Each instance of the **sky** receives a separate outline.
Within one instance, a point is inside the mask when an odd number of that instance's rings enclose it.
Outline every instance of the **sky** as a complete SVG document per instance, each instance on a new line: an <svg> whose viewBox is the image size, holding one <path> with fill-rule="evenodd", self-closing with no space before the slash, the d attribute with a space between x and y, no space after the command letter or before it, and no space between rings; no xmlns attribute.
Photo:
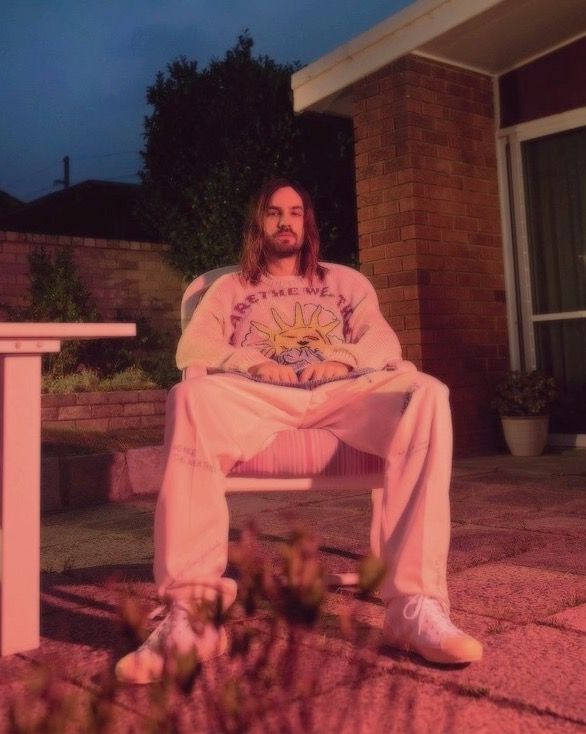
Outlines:
<svg viewBox="0 0 586 734"><path fill-rule="evenodd" d="M408 5L411 0L299 0L290 3L279 0L0 0L0 189L26 202L58 190L55 181L63 178L63 157L69 155L71 185L89 179L138 182L144 117L151 113L146 101L146 89L172 60L182 55L197 62L202 70L212 57L221 58L235 43L239 34L247 28L254 41L254 55L267 55L281 63L297 61L307 65Z"/></svg>

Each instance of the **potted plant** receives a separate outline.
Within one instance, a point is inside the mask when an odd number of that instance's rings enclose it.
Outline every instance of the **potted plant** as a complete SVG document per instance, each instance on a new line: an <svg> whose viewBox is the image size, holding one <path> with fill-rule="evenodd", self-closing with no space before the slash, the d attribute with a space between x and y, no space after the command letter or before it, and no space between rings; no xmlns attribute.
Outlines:
<svg viewBox="0 0 586 734"><path fill-rule="evenodd" d="M539 456L544 450L547 441L550 407L558 395L556 380L536 370L529 373L517 371L509 371L497 385L492 405L500 415L505 439L511 453L516 456Z"/></svg>

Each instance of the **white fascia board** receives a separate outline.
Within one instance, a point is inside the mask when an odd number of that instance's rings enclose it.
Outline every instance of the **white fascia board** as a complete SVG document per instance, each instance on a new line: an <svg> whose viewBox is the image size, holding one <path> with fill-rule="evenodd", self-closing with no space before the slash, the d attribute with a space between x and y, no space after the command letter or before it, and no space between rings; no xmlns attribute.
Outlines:
<svg viewBox="0 0 586 734"><path fill-rule="evenodd" d="M301 112L399 58L463 22L500 3L502 0L416 0L416 2L292 75L291 84L293 92L295 112Z"/></svg>

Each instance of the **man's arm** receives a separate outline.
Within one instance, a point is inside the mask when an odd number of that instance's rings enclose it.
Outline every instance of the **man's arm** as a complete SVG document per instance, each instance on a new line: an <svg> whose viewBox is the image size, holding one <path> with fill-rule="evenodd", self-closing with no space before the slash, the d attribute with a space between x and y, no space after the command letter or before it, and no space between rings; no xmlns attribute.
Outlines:
<svg viewBox="0 0 586 734"><path fill-rule="evenodd" d="M223 281L231 276L226 276L213 283L204 296L179 340L176 355L177 368L182 370L192 365L200 365L208 369L223 371L233 370L247 372L250 367L265 361L266 357L257 349L250 347L235 347L229 344L231 329L229 318L231 299Z"/></svg>
<svg viewBox="0 0 586 734"><path fill-rule="evenodd" d="M383 369L391 365L396 365L402 361L402 352L400 343L395 333L381 313L376 292L370 282L359 273L355 272L353 276L356 282L350 286L355 286L358 290L352 313L348 322L349 332L348 343L331 346L328 350L324 350L326 359L339 361L353 368L362 368Z"/></svg>

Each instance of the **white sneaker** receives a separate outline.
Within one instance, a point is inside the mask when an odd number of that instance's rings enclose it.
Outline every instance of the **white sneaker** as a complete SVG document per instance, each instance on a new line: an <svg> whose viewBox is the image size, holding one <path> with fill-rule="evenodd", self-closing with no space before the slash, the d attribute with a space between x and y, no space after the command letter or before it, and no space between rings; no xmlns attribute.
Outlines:
<svg viewBox="0 0 586 734"><path fill-rule="evenodd" d="M221 655L227 649L227 639L224 627L217 627L210 623L201 624L201 630L195 631L192 625L189 608L174 603L165 618L137 650L128 654L119 660L115 668L116 678L123 683L146 684L161 680L170 667L170 662L184 656L195 654L197 660L204 661Z"/></svg>
<svg viewBox="0 0 586 734"><path fill-rule="evenodd" d="M408 651L415 651L429 661L437 663L465 663L481 660L483 652L482 643L463 632L451 622L447 606L437 599L421 595L414 595L395 598L388 603L383 630L384 639L389 645Z"/></svg>

